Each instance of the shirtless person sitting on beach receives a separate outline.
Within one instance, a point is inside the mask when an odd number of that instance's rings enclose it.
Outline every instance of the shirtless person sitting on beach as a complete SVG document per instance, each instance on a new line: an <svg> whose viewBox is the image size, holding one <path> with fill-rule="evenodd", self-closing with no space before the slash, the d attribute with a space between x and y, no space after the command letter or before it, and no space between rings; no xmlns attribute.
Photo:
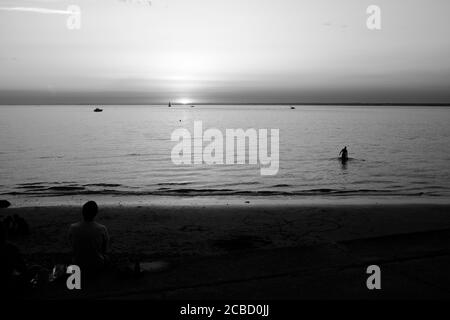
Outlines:
<svg viewBox="0 0 450 320"><path fill-rule="evenodd" d="M80 266L81 270L89 270L98 271L104 268L106 264L106 252L109 245L109 237L107 229L105 226L94 221L94 219L98 212L98 205L93 201L89 201L83 205L82 211L83 221L71 225L69 231L69 238L73 251L73 263Z"/></svg>

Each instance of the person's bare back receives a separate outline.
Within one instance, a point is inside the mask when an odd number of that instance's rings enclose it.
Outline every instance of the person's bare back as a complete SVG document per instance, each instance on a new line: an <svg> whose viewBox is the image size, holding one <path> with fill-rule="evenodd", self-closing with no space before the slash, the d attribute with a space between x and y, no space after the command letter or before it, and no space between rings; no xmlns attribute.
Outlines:
<svg viewBox="0 0 450 320"><path fill-rule="evenodd" d="M83 205L83 221L72 224L69 229L69 240L71 244L73 252L73 262L83 268L94 269L100 269L105 266L107 249L109 244L109 237L107 228L103 225L93 221L97 213L98 209L96 203L91 201Z"/></svg>

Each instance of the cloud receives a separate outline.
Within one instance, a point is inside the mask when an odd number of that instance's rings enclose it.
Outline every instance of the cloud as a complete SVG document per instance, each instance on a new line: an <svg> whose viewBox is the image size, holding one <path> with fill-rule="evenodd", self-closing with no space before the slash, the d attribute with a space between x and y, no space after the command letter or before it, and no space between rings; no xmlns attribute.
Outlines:
<svg viewBox="0 0 450 320"><path fill-rule="evenodd" d="M151 6L153 1L151 0L120 0L118 1L123 3L130 4L134 4L147 5Z"/></svg>
<svg viewBox="0 0 450 320"><path fill-rule="evenodd" d="M46 14L59 14L68 15L75 14L71 11L67 10L61 10L44 8L30 7L0 7L0 11L21 12L28 12Z"/></svg>

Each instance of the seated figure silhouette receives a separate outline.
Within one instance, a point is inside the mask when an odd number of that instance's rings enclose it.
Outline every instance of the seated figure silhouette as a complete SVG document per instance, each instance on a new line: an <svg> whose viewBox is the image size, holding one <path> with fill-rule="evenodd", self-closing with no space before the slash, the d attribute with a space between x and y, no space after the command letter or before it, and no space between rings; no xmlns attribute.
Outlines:
<svg viewBox="0 0 450 320"><path fill-rule="evenodd" d="M82 212L83 221L72 224L69 229L69 239L73 252L73 263L79 266L83 270L93 271L98 272L105 268L107 260L107 256L106 255L109 244L109 237L107 228L103 225L96 222L94 220L98 212L98 205L93 201L89 201L83 205Z"/></svg>
<svg viewBox="0 0 450 320"><path fill-rule="evenodd" d="M24 218L16 214L14 214L13 217L13 226L15 235L22 236L26 236L30 234L30 229L28 224Z"/></svg>
<svg viewBox="0 0 450 320"><path fill-rule="evenodd" d="M347 162L348 160L348 155L347 146L345 146L340 152L339 154L340 156L341 161L343 162Z"/></svg>
<svg viewBox="0 0 450 320"><path fill-rule="evenodd" d="M19 296L23 291L26 285L25 276L27 269L19 249L14 245L6 240L6 231L2 222L0 222L0 296Z"/></svg>

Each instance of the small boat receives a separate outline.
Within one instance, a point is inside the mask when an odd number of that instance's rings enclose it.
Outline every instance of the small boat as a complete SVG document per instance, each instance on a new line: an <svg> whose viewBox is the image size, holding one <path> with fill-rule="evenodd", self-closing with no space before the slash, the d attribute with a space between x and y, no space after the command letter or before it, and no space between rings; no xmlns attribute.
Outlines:
<svg viewBox="0 0 450 320"><path fill-rule="evenodd" d="M170 101L168 105L169 108L173 106L172 105Z"/></svg>
<svg viewBox="0 0 450 320"><path fill-rule="evenodd" d="M293 110L296 108L292 106L289 108Z"/></svg>
<svg viewBox="0 0 450 320"><path fill-rule="evenodd" d="M103 110L104 109L96 108L95 107L94 112L102 112Z"/></svg>

